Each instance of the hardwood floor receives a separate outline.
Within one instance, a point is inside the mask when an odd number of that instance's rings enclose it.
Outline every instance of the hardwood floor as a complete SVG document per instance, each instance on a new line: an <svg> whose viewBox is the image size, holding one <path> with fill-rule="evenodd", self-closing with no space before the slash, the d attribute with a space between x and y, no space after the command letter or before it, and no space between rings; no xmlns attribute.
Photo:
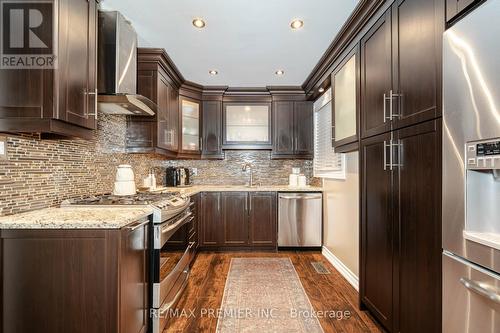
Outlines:
<svg viewBox="0 0 500 333"><path fill-rule="evenodd" d="M163 333L195 333L202 332L211 333L215 332L218 319L208 313L209 309L215 310L219 308L222 300L227 275L231 258L240 257L289 257L294 265L303 286L313 306L316 311L350 311L350 317L342 319L330 318L321 318L320 321L325 333L357 332L382 332L381 329L367 313L359 310L358 293L333 267L319 252L226 252L222 253L208 252L199 252L193 266L188 285L183 296L177 305L176 309L186 311L170 321ZM314 261L320 261L330 270L331 274L318 274L310 263Z"/></svg>

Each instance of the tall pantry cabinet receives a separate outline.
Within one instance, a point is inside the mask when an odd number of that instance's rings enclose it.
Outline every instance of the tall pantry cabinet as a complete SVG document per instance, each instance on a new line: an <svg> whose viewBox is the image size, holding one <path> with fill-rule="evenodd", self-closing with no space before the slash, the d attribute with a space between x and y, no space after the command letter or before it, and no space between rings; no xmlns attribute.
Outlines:
<svg viewBox="0 0 500 333"><path fill-rule="evenodd" d="M361 58L360 79L361 83L360 114L361 229L360 294L361 306L368 309L389 332L440 332L441 325L441 118L441 40L444 27L444 2L439 0L396 0L393 4L367 32L360 42Z"/></svg>

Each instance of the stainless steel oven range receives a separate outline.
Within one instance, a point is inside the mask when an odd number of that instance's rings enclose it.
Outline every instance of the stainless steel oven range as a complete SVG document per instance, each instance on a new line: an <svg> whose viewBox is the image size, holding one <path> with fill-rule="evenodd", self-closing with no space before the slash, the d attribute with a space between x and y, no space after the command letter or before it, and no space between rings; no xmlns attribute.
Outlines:
<svg viewBox="0 0 500 333"><path fill-rule="evenodd" d="M193 204L189 197L182 196L177 192L169 193L146 193L127 196L102 195L66 200L60 206L93 206L100 207L113 206L150 206L153 210L149 245L150 253L149 273L150 301L150 332L158 333L163 331L167 323L170 309L175 306L187 283L191 263L195 255L195 243L188 239L189 225L193 219L191 208Z"/></svg>

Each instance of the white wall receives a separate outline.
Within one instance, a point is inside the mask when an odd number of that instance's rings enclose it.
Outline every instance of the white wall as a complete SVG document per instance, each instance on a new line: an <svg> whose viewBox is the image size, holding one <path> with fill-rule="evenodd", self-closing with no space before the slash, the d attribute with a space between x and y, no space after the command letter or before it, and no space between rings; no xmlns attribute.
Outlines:
<svg viewBox="0 0 500 333"><path fill-rule="evenodd" d="M324 245L333 255L357 277L359 277L359 179L358 152L353 152L346 155L346 180L326 179L323 180L324 193Z"/></svg>

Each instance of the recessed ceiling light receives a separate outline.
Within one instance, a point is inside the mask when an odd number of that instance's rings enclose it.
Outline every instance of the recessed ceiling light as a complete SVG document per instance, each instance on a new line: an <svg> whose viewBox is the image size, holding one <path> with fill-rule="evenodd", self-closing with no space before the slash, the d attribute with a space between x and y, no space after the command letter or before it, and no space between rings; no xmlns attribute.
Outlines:
<svg viewBox="0 0 500 333"><path fill-rule="evenodd" d="M194 18L192 22L193 26L200 29L205 27L206 24L204 20L200 18Z"/></svg>
<svg viewBox="0 0 500 333"><path fill-rule="evenodd" d="M279 76L285 75L284 74L284 70L278 70L274 73Z"/></svg>
<svg viewBox="0 0 500 333"><path fill-rule="evenodd" d="M209 70L209 74L212 75L217 75L218 73L218 71L216 70Z"/></svg>
<svg viewBox="0 0 500 333"><path fill-rule="evenodd" d="M300 29L303 27L304 23L302 20L298 19L294 19L290 24L290 27L295 30Z"/></svg>
<svg viewBox="0 0 500 333"><path fill-rule="evenodd" d="M321 86L318 90L319 94L320 93L324 92L324 88L322 87Z"/></svg>

